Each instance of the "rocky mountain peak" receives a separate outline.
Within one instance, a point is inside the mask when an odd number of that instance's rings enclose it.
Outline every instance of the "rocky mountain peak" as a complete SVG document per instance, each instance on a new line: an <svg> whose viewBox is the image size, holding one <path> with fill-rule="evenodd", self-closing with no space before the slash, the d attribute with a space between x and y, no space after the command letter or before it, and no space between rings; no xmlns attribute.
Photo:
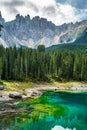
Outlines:
<svg viewBox="0 0 87 130"><path fill-rule="evenodd" d="M22 20L27 19L25 20L30 20L30 15L25 16L25 17L19 14L16 15L16 20Z"/></svg>
<svg viewBox="0 0 87 130"><path fill-rule="evenodd" d="M2 15L0 10L0 18L2 18Z"/></svg>
<svg viewBox="0 0 87 130"><path fill-rule="evenodd" d="M2 19L2 14L0 10L0 24L4 26L5 21L3 17Z"/></svg>
<svg viewBox="0 0 87 130"><path fill-rule="evenodd" d="M43 44L47 47L54 45L60 44L63 43L72 43L78 39L81 39L81 43L85 38L87 33L85 30L87 27L87 20L86 20L79 22L74 23L76 24L70 23L64 23L64 24L60 26L56 26L55 24L50 21L49 21L45 18L41 18L38 16L36 16L31 19L30 16L31 15L24 16L17 14L15 19L9 22L5 22L2 16L1 11L0 13L0 23L5 26L4 27L1 31L1 37L2 45L7 47L8 46L14 46L16 45L17 47L24 46L34 48L36 48L38 45ZM82 37L83 35L84 33L84 37ZM85 40L84 43L86 42ZM6 46L5 44L6 42Z"/></svg>
<svg viewBox="0 0 87 130"><path fill-rule="evenodd" d="M17 22L21 22L24 21L25 18L21 15L19 14L16 15L16 20Z"/></svg>
<svg viewBox="0 0 87 130"><path fill-rule="evenodd" d="M28 15L26 16L25 17L26 20L30 20L30 15Z"/></svg>

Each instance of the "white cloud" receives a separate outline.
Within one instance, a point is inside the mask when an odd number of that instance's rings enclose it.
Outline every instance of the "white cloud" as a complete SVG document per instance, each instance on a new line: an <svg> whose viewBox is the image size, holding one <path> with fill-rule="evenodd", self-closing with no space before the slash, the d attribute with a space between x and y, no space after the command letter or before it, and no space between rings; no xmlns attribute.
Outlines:
<svg viewBox="0 0 87 130"><path fill-rule="evenodd" d="M72 22L73 20L73 22L77 20L76 15L75 17L75 12L76 12L75 8L70 5L66 4L62 5L63 4L58 4L56 3L54 7L55 9L55 14L51 15L53 16L49 15L51 16L48 15L48 19L49 19L55 22L55 24L62 24L66 22L67 23L68 22ZM46 15L46 17L47 17L47 16Z"/></svg>
<svg viewBox="0 0 87 130"><path fill-rule="evenodd" d="M36 5L40 7L48 6L53 5L55 5L56 1L55 3L55 0L28 0L30 3L30 1L34 3Z"/></svg>
<svg viewBox="0 0 87 130"><path fill-rule="evenodd" d="M45 17L46 18L50 21L54 22L57 25L63 24L64 23L75 22L79 20L81 20L87 16L87 10L83 11L85 10L78 10L74 7L73 7L70 5L66 3L64 4L60 3L62 4L56 2L55 0L28 0L24 1L26 0L21 0L21 3L19 2L20 0L16 0L14 3L14 0L0 0L0 9L2 12L4 18L5 16L6 21L8 21L14 19L16 14L19 13L24 16L28 14L32 17L31 18L38 15L41 17ZM8 2L8 7L7 4L4 3ZM17 3L18 1L18 5L17 7ZM11 6L12 5L14 6Z"/></svg>

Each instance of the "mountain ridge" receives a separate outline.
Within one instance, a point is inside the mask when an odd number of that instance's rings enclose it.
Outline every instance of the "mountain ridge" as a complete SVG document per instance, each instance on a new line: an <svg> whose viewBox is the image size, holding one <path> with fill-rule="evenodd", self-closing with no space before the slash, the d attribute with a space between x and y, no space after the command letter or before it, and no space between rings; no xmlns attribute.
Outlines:
<svg viewBox="0 0 87 130"><path fill-rule="evenodd" d="M2 17L1 12L0 15L0 24L4 26L5 27L1 29L0 36L1 34L0 40L0 44L1 44L5 47L11 47L15 46L18 47L23 46L31 48L37 48L38 45L42 44L46 46L47 47L51 47L49 46L56 45L66 43L74 43L82 37L84 33L85 32L87 33L87 31L85 31L87 29L87 20L86 20L79 22L74 23L76 24L70 23L66 24L66 23L60 26L56 26L55 24L50 21L49 21L45 18L41 18L38 16L36 16L31 19L29 15L28 15L24 17L18 14L15 19L9 22L5 22L5 21ZM84 42L87 42L87 41L84 40ZM4 46L3 44L4 42Z"/></svg>

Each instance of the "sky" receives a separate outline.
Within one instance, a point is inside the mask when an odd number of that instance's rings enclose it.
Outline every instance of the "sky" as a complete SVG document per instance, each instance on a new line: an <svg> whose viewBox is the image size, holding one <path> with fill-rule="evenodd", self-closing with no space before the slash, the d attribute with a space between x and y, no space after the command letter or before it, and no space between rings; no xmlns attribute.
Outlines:
<svg viewBox="0 0 87 130"><path fill-rule="evenodd" d="M16 18L14 17L18 14L25 16L25 15L29 14L31 18L35 16L38 16L43 17L48 19L48 21L51 21L57 25L60 25L64 23L77 22L75 21L87 20L87 0L0 0L0 10L2 13L3 19L4 17L6 21L10 21Z"/></svg>

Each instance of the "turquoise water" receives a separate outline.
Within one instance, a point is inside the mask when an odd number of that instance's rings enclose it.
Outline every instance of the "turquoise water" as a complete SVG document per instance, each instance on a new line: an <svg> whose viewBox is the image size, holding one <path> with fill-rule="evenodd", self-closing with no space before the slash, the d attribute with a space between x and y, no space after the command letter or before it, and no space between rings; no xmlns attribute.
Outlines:
<svg viewBox="0 0 87 130"><path fill-rule="evenodd" d="M87 94L86 92L82 93L78 93L60 92L45 92L40 98L36 99L29 99L24 101L24 100L20 102L16 102L15 101L14 106L17 111L17 112L13 114L11 113L1 116L0 117L0 130L87 130Z"/></svg>

